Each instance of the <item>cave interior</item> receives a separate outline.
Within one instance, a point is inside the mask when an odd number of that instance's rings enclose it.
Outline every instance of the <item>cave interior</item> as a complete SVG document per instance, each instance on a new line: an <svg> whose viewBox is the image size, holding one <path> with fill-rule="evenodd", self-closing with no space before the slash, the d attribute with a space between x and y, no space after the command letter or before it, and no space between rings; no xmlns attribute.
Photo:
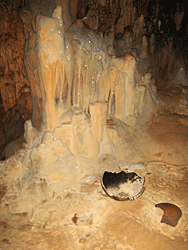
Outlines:
<svg viewBox="0 0 188 250"><path fill-rule="evenodd" d="M129 250L146 249L150 250L177 249L188 249L188 115L188 22L186 16L188 12L188 3L181 0L167 4L160 0L7 0L1 0L0 5L0 126L0 249L58 249Z"/></svg>

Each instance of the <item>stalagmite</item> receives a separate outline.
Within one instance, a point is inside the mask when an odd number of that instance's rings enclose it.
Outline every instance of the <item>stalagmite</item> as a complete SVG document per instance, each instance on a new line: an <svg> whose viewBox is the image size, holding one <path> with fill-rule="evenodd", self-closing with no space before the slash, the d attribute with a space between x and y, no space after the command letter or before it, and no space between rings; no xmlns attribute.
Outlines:
<svg viewBox="0 0 188 250"><path fill-rule="evenodd" d="M144 15L143 14L139 17L138 17L133 26L133 36L134 40L140 38L138 37L142 37L143 33L144 35L145 27L146 27L144 19Z"/></svg>
<svg viewBox="0 0 188 250"><path fill-rule="evenodd" d="M92 128L91 129L92 133L99 143L102 141L103 133L106 127L106 122L108 110L108 103L106 102L97 102L90 104L91 124Z"/></svg>
<svg viewBox="0 0 188 250"><path fill-rule="evenodd" d="M155 39L155 35L153 34L151 34L150 41L150 52L152 55L155 49L156 43Z"/></svg>
<svg viewBox="0 0 188 250"><path fill-rule="evenodd" d="M156 109L157 102L156 97L156 88L154 84L153 79L151 79L151 74L147 72L143 78L142 83L137 86L137 100L138 104L137 109L137 113L139 114L147 120L150 116Z"/></svg>
<svg viewBox="0 0 188 250"><path fill-rule="evenodd" d="M177 11L174 16L174 21L176 25L176 31L179 31L181 27L181 23L184 15L184 12L181 12L180 14L179 9L179 3L177 3Z"/></svg>
<svg viewBox="0 0 188 250"><path fill-rule="evenodd" d="M143 36L142 39L142 44L140 50L141 50L139 56L139 58L144 59L142 58L147 58L148 56L148 41L146 36Z"/></svg>

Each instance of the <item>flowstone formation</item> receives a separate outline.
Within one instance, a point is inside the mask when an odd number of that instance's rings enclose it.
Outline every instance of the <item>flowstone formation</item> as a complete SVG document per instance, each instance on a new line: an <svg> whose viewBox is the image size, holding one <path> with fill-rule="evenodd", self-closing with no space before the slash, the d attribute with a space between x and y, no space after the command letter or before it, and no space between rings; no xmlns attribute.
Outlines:
<svg viewBox="0 0 188 250"><path fill-rule="evenodd" d="M82 21L78 19L65 34L62 16L62 10L61 6L57 6L51 17L38 15L36 19L36 32L30 32L25 48L25 63L30 83L33 103L33 114L31 127L33 126L37 128L42 139L42 144L46 139L46 131L50 131L52 140L51 144L57 145L59 139L59 146L66 144L73 154L96 157L104 153L112 153L111 149L115 143L107 131L106 126L107 117L112 116L125 122L130 125L135 125L138 119L148 119L154 111L157 103L156 96L156 92L150 75L146 75L140 83L137 79L142 79L136 68L136 60L132 53L126 53L123 57L117 58L109 55L107 49L108 44L97 34L92 30L86 28ZM26 137L27 144L31 148L38 145ZM26 134L31 133L26 125Z"/></svg>
<svg viewBox="0 0 188 250"><path fill-rule="evenodd" d="M31 32L26 43L25 52L25 58L26 68L29 78L32 93L33 103L33 115L32 124L40 130L52 130L62 122L63 113L73 107L78 106L88 115L90 103L108 102L108 113L113 115L117 118L127 122L131 116L135 121L138 117L143 115L144 105L143 101L139 103L138 98L143 99L144 91L139 88L140 84L149 90L151 96L156 94L148 86L153 84L150 81L142 84L136 80L136 58L130 53L125 54L122 58L114 58L107 54L107 45L102 38L92 30L87 28L79 18L69 29L65 34L62 16L62 10L61 6L57 6L51 17L45 17L39 14L36 19L36 32ZM146 113L153 113L156 102L155 96L152 104L146 106L152 108Z"/></svg>

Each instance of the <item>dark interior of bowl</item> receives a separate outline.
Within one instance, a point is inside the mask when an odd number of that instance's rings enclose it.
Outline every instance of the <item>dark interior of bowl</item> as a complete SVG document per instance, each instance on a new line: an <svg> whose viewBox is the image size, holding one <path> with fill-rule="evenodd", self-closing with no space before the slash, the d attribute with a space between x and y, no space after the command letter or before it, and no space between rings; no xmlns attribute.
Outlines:
<svg viewBox="0 0 188 250"><path fill-rule="evenodd" d="M127 173L123 171L122 171L118 173L114 173L105 171L102 180L103 184L106 189L110 187L118 187L119 185L127 182L130 181L133 183L137 179L140 178L141 180L141 177L137 175L137 174L133 172ZM135 178L136 176L136 179Z"/></svg>

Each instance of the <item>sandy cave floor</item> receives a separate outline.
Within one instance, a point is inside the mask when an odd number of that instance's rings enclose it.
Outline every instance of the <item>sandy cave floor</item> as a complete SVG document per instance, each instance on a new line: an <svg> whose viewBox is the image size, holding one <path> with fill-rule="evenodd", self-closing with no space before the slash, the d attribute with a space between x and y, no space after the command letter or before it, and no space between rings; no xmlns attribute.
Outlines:
<svg viewBox="0 0 188 250"><path fill-rule="evenodd" d="M188 220L188 201L187 197L188 189L188 170L187 166L177 167L167 164L151 163L147 167L150 174L146 175L146 181L145 183L146 189L142 196L134 201L124 201L118 202L108 197L101 188L99 178L89 184L85 184L81 185L79 192L75 190L70 191L68 195L64 196L68 203L67 214L70 214L70 223L54 228L50 228L46 223L42 228L38 228L33 222L29 222L27 216L23 214L11 214L8 219L1 214L0 231L0 249L82 249L116 249L120 250L139 249L161 249L174 249L181 250L188 249ZM172 202L181 208L183 214L176 227L172 227L166 224L160 223L163 212L160 208L155 208L155 204L160 202ZM87 209L91 215L90 219L82 220L75 224L76 220L73 219L84 213L87 214Z"/></svg>

